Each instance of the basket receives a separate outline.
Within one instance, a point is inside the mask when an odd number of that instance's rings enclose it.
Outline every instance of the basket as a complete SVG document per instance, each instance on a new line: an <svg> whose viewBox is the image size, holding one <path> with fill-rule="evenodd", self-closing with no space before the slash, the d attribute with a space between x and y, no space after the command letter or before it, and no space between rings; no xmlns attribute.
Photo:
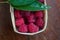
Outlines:
<svg viewBox="0 0 60 40"><path fill-rule="evenodd" d="M45 31L45 30L47 26L48 17L47 10L43 11L45 12L44 17L44 22L45 20L44 26L45 27L41 30L37 32L33 33L23 33L18 31L16 27L15 22L14 12L14 8L11 6L10 5L10 10L12 23L14 31L19 34L28 35L34 35L42 32ZM46 0L44 0L44 4L47 5Z"/></svg>

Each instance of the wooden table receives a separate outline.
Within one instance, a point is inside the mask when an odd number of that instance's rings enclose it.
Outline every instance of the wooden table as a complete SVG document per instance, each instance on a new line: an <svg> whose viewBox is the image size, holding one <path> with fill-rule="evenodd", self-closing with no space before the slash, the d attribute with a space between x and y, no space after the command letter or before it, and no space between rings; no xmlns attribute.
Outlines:
<svg viewBox="0 0 60 40"><path fill-rule="evenodd" d="M0 40L60 40L60 0L47 0L48 6L49 4L52 8L48 10L48 17L49 15L48 20L48 25L47 29L43 32L33 36L29 36L23 35L18 34L13 31L11 19L9 9L9 4L5 3L4 5L4 3L0 3Z"/></svg>

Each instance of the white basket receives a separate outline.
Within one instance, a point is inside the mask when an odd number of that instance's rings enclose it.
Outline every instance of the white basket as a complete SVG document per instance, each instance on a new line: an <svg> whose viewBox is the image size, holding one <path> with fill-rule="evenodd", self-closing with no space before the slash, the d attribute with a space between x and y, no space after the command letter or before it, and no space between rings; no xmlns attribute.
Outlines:
<svg viewBox="0 0 60 40"><path fill-rule="evenodd" d="M42 32L46 29L47 25L48 17L47 10L43 11L45 12L44 22L45 20L44 28L41 30L37 32L33 33L23 33L18 31L16 27L15 22L14 11L14 9L11 5L10 8L11 18L13 26L14 31L17 33L25 35L34 35ZM46 0L44 0L45 5L47 5L46 2Z"/></svg>

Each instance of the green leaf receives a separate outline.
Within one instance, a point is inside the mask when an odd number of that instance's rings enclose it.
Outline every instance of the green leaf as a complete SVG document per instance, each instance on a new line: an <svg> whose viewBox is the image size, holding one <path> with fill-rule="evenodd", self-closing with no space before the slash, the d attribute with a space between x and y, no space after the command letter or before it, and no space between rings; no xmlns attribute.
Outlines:
<svg viewBox="0 0 60 40"><path fill-rule="evenodd" d="M27 5L32 3L36 0L9 0L9 2L11 5L18 6Z"/></svg>
<svg viewBox="0 0 60 40"><path fill-rule="evenodd" d="M31 11L34 11L45 10L50 8L51 7L43 4L43 3L36 1L35 2L29 5L23 6L17 6L19 7L12 6L16 9L21 10Z"/></svg>

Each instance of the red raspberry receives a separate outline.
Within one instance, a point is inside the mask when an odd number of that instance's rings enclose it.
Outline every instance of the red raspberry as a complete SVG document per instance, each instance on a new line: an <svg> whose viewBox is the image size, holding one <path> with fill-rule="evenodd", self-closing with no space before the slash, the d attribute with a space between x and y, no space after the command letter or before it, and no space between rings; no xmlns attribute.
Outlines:
<svg viewBox="0 0 60 40"><path fill-rule="evenodd" d="M30 11L21 11L21 15L24 17L30 16Z"/></svg>
<svg viewBox="0 0 60 40"><path fill-rule="evenodd" d="M39 0L40 2L44 2L44 0Z"/></svg>
<svg viewBox="0 0 60 40"><path fill-rule="evenodd" d="M28 26L24 24L22 25L18 28L19 33L20 32L21 32L25 33L28 32L27 27Z"/></svg>
<svg viewBox="0 0 60 40"><path fill-rule="evenodd" d="M23 16L20 15L20 11L19 10L15 10L15 13L14 14L16 18L21 18Z"/></svg>
<svg viewBox="0 0 60 40"><path fill-rule="evenodd" d="M27 17L28 22L35 22L34 17L34 15L32 13L31 15Z"/></svg>
<svg viewBox="0 0 60 40"><path fill-rule="evenodd" d="M32 23L31 22L28 26L29 33L30 31L31 33L39 31L39 27L38 27Z"/></svg>
<svg viewBox="0 0 60 40"><path fill-rule="evenodd" d="M25 16L27 16L25 17L30 16L30 11L25 11Z"/></svg>
<svg viewBox="0 0 60 40"><path fill-rule="evenodd" d="M37 11L35 14L36 17L40 18L44 16L42 11Z"/></svg>
<svg viewBox="0 0 60 40"><path fill-rule="evenodd" d="M37 19L36 24L37 26L42 27L44 26L44 23L42 19Z"/></svg>
<svg viewBox="0 0 60 40"><path fill-rule="evenodd" d="M16 21L16 26L18 26L18 27L23 24L24 24L24 19L22 18L18 19Z"/></svg>

